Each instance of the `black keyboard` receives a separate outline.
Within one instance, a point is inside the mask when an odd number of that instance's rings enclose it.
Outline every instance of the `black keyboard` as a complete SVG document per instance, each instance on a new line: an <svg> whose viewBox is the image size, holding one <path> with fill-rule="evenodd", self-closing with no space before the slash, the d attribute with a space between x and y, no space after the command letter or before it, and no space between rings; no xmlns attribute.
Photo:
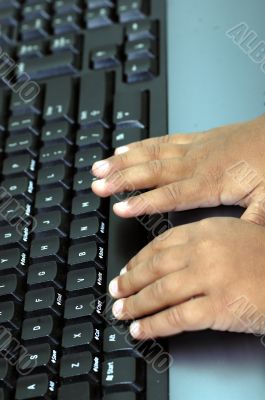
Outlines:
<svg viewBox="0 0 265 400"><path fill-rule="evenodd" d="M155 341L137 342L130 337L127 323L117 323L111 313L112 300L107 294L108 284L132 256L151 239L142 221L118 219L111 211L114 199L100 199L90 190L93 179L90 168L94 162L111 155L117 146L167 133L166 62L166 9L164 0L0 0L0 166L1 170L0 207L0 399L119 400L168 400L168 359L165 343Z"/></svg>

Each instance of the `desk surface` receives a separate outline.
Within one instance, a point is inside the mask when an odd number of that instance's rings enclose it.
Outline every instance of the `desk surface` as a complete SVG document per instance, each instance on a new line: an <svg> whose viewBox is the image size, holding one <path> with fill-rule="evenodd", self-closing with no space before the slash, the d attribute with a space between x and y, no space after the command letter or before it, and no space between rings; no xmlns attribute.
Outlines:
<svg viewBox="0 0 265 400"><path fill-rule="evenodd" d="M247 23L249 27L257 32L259 41L265 40L265 4L264 0L182 0L168 0L168 28L169 114L169 132L188 132L208 129L220 125L250 119L265 112L265 75L261 70L259 65L250 60L246 54L227 37L225 32L241 22ZM212 333L183 334L170 340L170 347L175 360L170 372L170 400L231 400L262 400L265 395L265 349L259 340L249 335L239 335ZM211 215L226 215L232 212L230 208L219 208L214 210L194 211L175 216L176 224L183 223Z"/></svg>

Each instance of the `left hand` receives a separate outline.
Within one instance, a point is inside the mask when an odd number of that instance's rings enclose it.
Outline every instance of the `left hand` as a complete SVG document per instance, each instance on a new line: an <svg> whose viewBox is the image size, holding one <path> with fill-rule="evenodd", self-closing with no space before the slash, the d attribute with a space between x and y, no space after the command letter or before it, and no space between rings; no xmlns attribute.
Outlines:
<svg viewBox="0 0 265 400"><path fill-rule="evenodd" d="M112 296L119 300L114 303L113 312L117 319L124 320L137 320L131 324L131 335L138 339L142 339L166 336L175 334L185 331L209 329L225 331L265 333L265 228L236 218L210 218L198 222L174 228L158 237L137 254L127 265L120 276L112 281L109 288ZM256 322L243 313L251 303L256 311L254 318ZM243 314L237 315L240 310Z"/></svg>

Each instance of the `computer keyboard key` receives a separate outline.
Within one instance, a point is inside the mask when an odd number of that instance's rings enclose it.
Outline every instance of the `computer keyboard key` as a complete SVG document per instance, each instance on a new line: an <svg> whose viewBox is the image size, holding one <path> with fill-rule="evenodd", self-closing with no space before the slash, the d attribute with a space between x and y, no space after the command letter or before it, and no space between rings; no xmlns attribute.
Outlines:
<svg viewBox="0 0 265 400"><path fill-rule="evenodd" d="M23 312L23 306L15 301L1 301L0 304L0 325L8 329L16 329L14 330L20 329Z"/></svg>
<svg viewBox="0 0 265 400"><path fill-rule="evenodd" d="M25 151L29 152L33 157L36 157L37 153L37 136L30 132L25 132L27 133L20 133L9 136L6 141L5 152L8 154L20 152Z"/></svg>
<svg viewBox="0 0 265 400"><path fill-rule="evenodd" d="M104 353L113 353L113 355L121 354L126 355L128 354L137 356L139 353L137 350L137 342L133 340L133 339L129 333L129 328L124 325L116 325L114 326L110 326L105 329L104 334L104 340L103 349Z"/></svg>
<svg viewBox="0 0 265 400"><path fill-rule="evenodd" d="M24 20L29 21L38 18L50 19L49 6L47 2L43 2L39 1L34 4L28 5L26 4L23 8L23 14Z"/></svg>
<svg viewBox="0 0 265 400"><path fill-rule="evenodd" d="M148 10L148 6L149 0L117 0L117 12L119 16L119 18L121 22L125 22L137 20L141 19L146 18L146 11Z"/></svg>
<svg viewBox="0 0 265 400"><path fill-rule="evenodd" d="M88 11L86 15L86 24L88 29L93 29L112 25L113 24L112 17L113 19L113 15L111 9L112 8L105 7L101 7L103 8L98 8Z"/></svg>
<svg viewBox="0 0 265 400"><path fill-rule="evenodd" d="M10 117L8 125L8 130L12 133L18 131L25 131L29 130L33 133L37 135L38 135L38 119L36 115L33 115L29 114L27 115L18 115Z"/></svg>
<svg viewBox="0 0 265 400"><path fill-rule="evenodd" d="M104 72L100 72L95 75L88 74L82 77L80 81L80 89L79 108L78 121L81 126L101 126L107 128L109 127L108 117L106 107L107 109L106 86L106 76ZM87 93L93 93L93 96L88 96Z"/></svg>
<svg viewBox="0 0 265 400"><path fill-rule="evenodd" d="M55 372L55 367L57 366L58 358L58 352L55 347L55 346L48 343L42 343L44 344L29 345L22 349L18 361L18 368L21 372L26 374L30 370L32 371L37 368L40 369L53 373Z"/></svg>
<svg viewBox="0 0 265 400"><path fill-rule="evenodd" d="M50 49L52 53L59 53L62 51L66 51L66 50L70 51L74 54L78 54L80 45L78 38L79 38L78 35L74 34L61 34L63 35L53 37L50 42Z"/></svg>
<svg viewBox="0 0 265 400"><path fill-rule="evenodd" d="M86 293L93 293L100 294L104 292L103 288L105 283L105 279L102 271L98 271L94 266L89 268L85 268L69 271L67 275L66 290L70 292L75 292L81 290L86 290Z"/></svg>
<svg viewBox="0 0 265 400"><path fill-rule="evenodd" d="M137 392L143 391L144 385L144 367L143 360L130 357L124 357L120 358L112 358L107 360L103 362L102 371L102 384L105 389L117 390L129 390L131 389Z"/></svg>
<svg viewBox="0 0 265 400"><path fill-rule="evenodd" d="M73 53L70 51L62 51L62 52L54 54L41 58L26 60L19 63L19 78L23 79L25 71L33 80L48 78L56 76L67 75L72 75L76 73L77 69L75 66L75 59Z"/></svg>
<svg viewBox="0 0 265 400"><path fill-rule="evenodd" d="M60 238L56 236L48 236L50 237L37 238L39 239L34 239L31 243L30 258L35 259L46 257L52 257L60 262L64 262L64 249L61 242Z"/></svg>
<svg viewBox="0 0 265 400"><path fill-rule="evenodd" d="M61 185L67 189L69 189L70 185L69 176L69 167L64 164L63 162L60 162L54 165L49 165L49 164L42 167L38 170L37 184L41 186L48 185L57 184Z"/></svg>
<svg viewBox="0 0 265 400"><path fill-rule="evenodd" d="M148 58L155 58L156 54L156 42L153 40L148 39L144 39L142 40L135 41L129 42L127 42L125 48L125 52L129 60Z"/></svg>
<svg viewBox="0 0 265 400"><path fill-rule="evenodd" d="M71 126L68 122L64 121L59 121L57 122L52 122L44 126L42 130L42 136L41 134L42 141L46 142L59 141L62 139L66 141L67 143L72 144L73 144L73 135L71 130Z"/></svg>
<svg viewBox="0 0 265 400"><path fill-rule="evenodd" d="M114 116L114 122L117 128L145 128L146 124L147 105L147 101L146 96L140 92L130 92L132 93L124 92L118 92L115 97Z"/></svg>
<svg viewBox="0 0 265 400"><path fill-rule="evenodd" d="M154 23L150 20L149 19L145 19L145 20L136 21L128 23L126 26L126 35L128 40L131 41L146 39L154 39L156 36L156 31Z"/></svg>
<svg viewBox="0 0 265 400"><path fill-rule="evenodd" d="M19 1L17 0L0 0L0 9L1 11L6 8L10 7L19 8L20 6Z"/></svg>
<svg viewBox="0 0 265 400"><path fill-rule="evenodd" d="M39 162L43 164L60 161L63 161L66 165L70 166L71 164L72 153L72 149L70 145L66 142L63 140L59 141L61 142L54 143L50 143L46 144L41 148L39 158Z"/></svg>
<svg viewBox="0 0 265 400"><path fill-rule="evenodd" d="M61 236L66 236L66 235L68 231L68 216L62 211L58 210L55 210L47 212L42 212L36 215L35 217L36 223L36 227L34 231L35 234L44 233L46 232L50 234L55 234Z"/></svg>
<svg viewBox="0 0 265 400"><path fill-rule="evenodd" d="M2 250L0 252L0 272L3 272L2 271L6 273L6 271L11 270L12 272L16 272L22 275L26 274L27 257L26 253L20 249L16 247L12 247L12 249Z"/></svg>
<svg viewBox="0 0 265 400"><path fill-rule="evenodd" d="M54 3L54 8L56 15L62 15L70 13L80 13L82 12L82 8L81 1L79 0L56 0Z"/></svg>
<svg viewBox="0 0 265 400"><path fill-rule="evenodd" d="M135 83L145 81L154 80L157 75L157 61L153 59L147 58L146 59L132 60L128 61L125 63L124 72L128 83Z"/></svg>
<svg viewBox="0 0 265 400"><path fill-rule="evenodd" d="M62 356L60 366L60 377L64 379L68 378L79 377L84 376L93 382L93 381L97 382L99 373L99 360L98 356L93 356L90 351L82 352L64 355Z"/></svg>
<svg viewBox="0 0 265 400"><path fill-rule="evenodd" d="M26 201L32 201L32 195L34 191L34 182L30 179L29 178L24 176L20 177L14 177L5 179L2 183L2 187L8 191L13 197L19 198L21 197L26 199Z"/></svg>
<svg viewBox="0 0 265 400"><path fill-rule="evenodd" d="M113 8L114 6L114 1L112 0L86 0L87 5L88 9L92 10L95 9L103 7L108 7Z"/></svg>
<svg viewBox="0 0 265 400"><path fill-rule="evenodd" d="M54 286L58 288L62 288L64 279L62 268L57 262L53 261L49 261L40 263L32 264L28 267L27 282L29 286L37 285L46 286L44 285Z"/></svg>
<svg viewBox="0 0 265 400"><path fill-rule="evenodd" d="M73 187L74 191L78 192L83 191L90 190L92 184L97 178L92 175L89 171L78 171L74 176L74 182Z"/></svg>
<svg viewBox="0 0 265 400"><path fill-rule="evenodd" d="M103 159L105 155L103 150L99 145L87 148L83 148L80 150L76 152L75 161L75 167L78 169L93 167L91 166L97 161L99 161ZM88 169L87 174L90 174L90 171Z"/></svg>
<svg viewBox="0 0 265 400"><path fill-rule="evenodd" d="M92 68L96 70L103 69L111 69L116 67L121 64L120 63L119 59L117 46L112 45L112 46L105 47L99 48L98 49L93 51L91 55L91 60Z"/></svg>
<svg viewBox="0 0 265 400"><path fill-rule="evenodd" d="M71 79L68 77L62 77L55 79L49 81L46 86L45 97L45 102L44 107L43 114L44 120L48 122L53 120L64 119L73 124L73 87Z"/></svg>
<svg viewBox="0 0 265 400"><path fill-rule="evenodd" d="M43 210L52 208L53 209L58 209L67 212L69 211L70 201L70 199L68 198L66 190L62 187L56 187L56 188L45 190L41 190L36 193L35 208L41 210L39 209L43 209Z"/></svg>
<svg viewBox="0 0 265 400"><path fill-rule="evenodd" d="M103 127L95 127L93 128L88 128L80 130L77 133L76 140L76 144L80 147L87 146L100 145L107 150L108 146L108 140L107 135L108 135Z"/></svg>
<svg viewBox="0 0 265 400"><path fill-rule="evenodd" d="M31 21L26 21L22 22L21 27L21 33L23 40L38 39L42 39L47 37L49 33L49 24L47 20L43 18L38 18Z"/></svg>
<svg viewBox="0 0 265 400"><path fill-rule="evenodd" d="M7 274L9 275L0 276L0 298L15 300L19 302L21 302L23 298L23 283L21 277L15 274Z"/></svg>
<svg viewBox="0 0 265 400"><path fill-rule="evenodd" d="M3 25L16 26L18 23L18 11L16 8L10 7L10 4L8 5L10 8L1 9L0 16L0 24Z"/></svg>
<svg viewBox="0 0 265 400"><path fill-rule="evenodd" d="M11 225L5 225L7 226L0 227L0 246L6 246L12 244L20 243L21 239L22 241L23 234L15 227L9 226Z"/></svg>
<svg viewBox="0 0 265 400"><path fill-rule="evenodd" d="M17 382L16 389L15 399L18 400L36 399L41 400L49 400L54 398L54 394L56 387L56 382L46 373L41 373L43 374L30 375L22 377L19 377Z"/></svg>
<svg viewBox="0 0 265 400"><path fill-rule="evenodd" d="M137 128L128 128L126 129L118 129L113 132L112 145L114 149L118 147L125 146L131 143L137 142L147 138L147 131L143 129Z"/></svg>
<svg viewBox="0 0 265 400"><path fill-rule="evenodd" d="M88 193L83 195L79 195L73 198L72 205L72 214L76 216L82 215L85 214L96 214L102 217L106 215L107 211L104 200L97 196L92 192L88 192Z"/></svg>
<svg viewBox="0 0 265 400"><path fill-rule="evenodd" d="M96 396L94 388L96 388L88 382L84 381L85 382L79 382L67 384L63 384L59 389L58 394L58 400L71 400L75 398L79 400L91 400L96 399Z"/></svg>
<svg viewBox="0 0 265 400"><path fill-rule="evenodd" d="M87 238L99 241L104 241L106 232L106 221L96 216L91 216L86 218L80 218L72 220L70 227L70 238L74 240L85 238Z"/></svg>
<svg viewBox="0 0 265 400"><path fill-rule="evenodd" d="M73 266L80 264L86 264L86 266L92 265L93 266L97 266L100 268L104 268L105 252L104 248L102 245L95 242L89 242L85 243L77 244L69 246L68 259L68 265Z"/></svg>
<svg viewBox="0 0 265 400"><path fill-rule="evenodd" d="M35 174L36 162L29 154L20 154L22 155L11 156L11 155L7 157L4 161L3 166L3 175L8 176L15 174L20 174L24 173L25 174L30 178L34 178Z"/></svg>
<svg viewBox="0 0 265 400"><path fill-rule="evenodd" d="M46 54L47 50L46 47L47 47L45 42L41 40L33 40L35 41L30 41L24 42L19 44L17 50L17 54L20 61L22 61L26 59L27 58L38 58L42 57Z"/></svg>
<svg viewBox="0 0 265 400"><path fill-rule="evenodd" d="M70 13L72 14L61 15L59 16L55 16L53 20L53 28L56 35L67 33L78 32L81 30L80 23L81 23L79 14L75 13Z"/></svg>
<svg viewBox="0 0 265 400"><path fill-rule="evenodd" d="M41 93L25 102L21 96L20 93L17 93L13 92L11 96L11 101L10 108L12 112L13 115L28 114L32 113L35 114L40 114L42 106L41 105Z"/></svg>
<svg viewBox="0 0 265 400"><path fill-rule="evenodd" d="M102 333L100 328L95 326L92 322L85 322L72 325L68 325L63 328L62 341L62 346L66 349L70 349L82 346L82 348L89 346L93 352L98 352L99 350L102 338Z"/></svg>
<svg viewBox="0 0 265 400"><path fill-rule="evenodd" d="M63 297L61 293L57 291L54 287L48 287L46 288L37 289L28 291L25 296L24 308L25 312L31 313L36 312L44 311L48 314L50 312L60 316L63 306Z"/></svg>
<svg viewBox="0 0 265 400"><path fill-rule="evenodd" d="M28 318L23 321L22 326L22 331L21 336L22 340L26 341L37 340L39 343L44 341L53 343L57 344L58 342L59 329L58 328L58 322L53 316L49 315L43 316L37 316L33 318Z"/></svg>
<svg viewBox="0 0 265 400"><path fill-rule="evenodd" d="M14 385L15 377L14 371L12 368L11 364L9 364L8 359L4 358L0 358L0 382L1 386L7 387L11 389L12 389ZM1 396L0 398L1 400Z"/></svg>
<svg viewBox="0 0 265 400"><path fill-rule="evenodd" d="M86 295L75 297L67 298L65 302L64 317L66 320L70 320L80 318L86 318L90 317L96 322L101 322L101 320L104 304L102 299L96 299L93 294Z"/></svg>

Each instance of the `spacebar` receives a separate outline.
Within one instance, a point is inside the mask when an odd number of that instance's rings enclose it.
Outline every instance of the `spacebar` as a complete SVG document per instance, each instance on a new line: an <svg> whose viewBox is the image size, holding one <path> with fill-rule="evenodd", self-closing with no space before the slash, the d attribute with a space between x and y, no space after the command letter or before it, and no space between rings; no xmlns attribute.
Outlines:
<svg viewBox="0 0 265 400"><path fill-rule="evenodd" d="M29 75L33 79L41 79L56 76L76 73L77 69L74 65L74 54L69 51L67 52L61 52L57 54L51 55L41 58L26 61L19 64L19 71L18 75L19 79L26 79L25 73Z"/></svg>

